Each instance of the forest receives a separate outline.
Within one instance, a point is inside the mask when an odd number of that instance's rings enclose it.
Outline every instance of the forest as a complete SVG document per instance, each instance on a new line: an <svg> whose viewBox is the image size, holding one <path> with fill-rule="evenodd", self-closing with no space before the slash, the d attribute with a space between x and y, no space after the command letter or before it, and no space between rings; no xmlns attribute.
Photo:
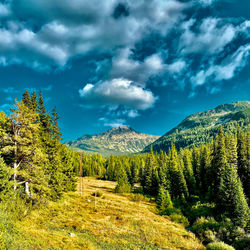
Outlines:
<svg viewBox="0 0 250 250"><path fill-rule="evenodd" d="M61 143L62 136L58 123L59 116L55 107L51 112L47 110L44 104L42 93L37 96L36 92L25 91L21 102L17 101L9 116L0 111L0 207L1 211L0 220L0 239L5 227L1 225L4 216L10 214L17 220L21 220L31 211L47 204L50 200L57 201L62 197L63 193L76 190L77 177L93 176L99 179L118 182L114 192L121 194L133 193L133 199L138 200L146 198L156 203L157 213L163 216L169 216L171 220L182 224L190 231L195 233L204 245L220 242L230 245L237 249L247 249L250 243L249 236L249 215L250 185L249 181L250 169L250 129L237 127L237 132L233 134L224 133L222 126L217 132L217 136L209 143L198 147L177 149L172 142L169 152L156 153L151 149L150 153L121 156L112 156L105 158L100 155L92 155L73 151ZM0 240L0 245L4 244L4 240Z"/></svg>

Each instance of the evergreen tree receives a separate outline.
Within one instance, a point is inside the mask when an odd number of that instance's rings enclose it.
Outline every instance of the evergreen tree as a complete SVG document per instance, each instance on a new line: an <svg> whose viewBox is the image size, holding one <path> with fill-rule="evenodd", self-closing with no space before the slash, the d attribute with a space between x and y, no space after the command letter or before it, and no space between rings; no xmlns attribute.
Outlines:
<svg viewBox="0 0 250 250"><path fill-rule="evenodd" d="M37 122L37 114L22 102L16 102L16 108L11 115L11 125L12 129L11 133L5 142L6 146L2 149L4 153L10 154L13 156L13 160L12 164L13 168L13 182L14 190L19 190L20 193L25 192L27 196L35 199L42 196L46 196L48 192L47 185L47 181L44 175L43 164L47 160L46 155L44 155L41 148L41 144L39 136L40 125Z"/></svg>
<svg viewBox="0 0 250 250"><path fill-rule="evenodd" d="M190 195L195 193L195 180L193 170L191 159L191 157L190 150L186 149L181 152L182 154L182 156L184 167L183 173L187 184L188 190Z"/></svg>
<svg viewBox="0 0 250 250"><path fill-rule="evenodd" d="M29 108L31 108L32 104L29 92L26 90L24 91L26 92L24 92L22 100L23 104Z"/></svg>
<svg viewBox="0 0 250 250"><path fill-rule="evenodd" d="M184 196L186 199L188 196L188 190L184 176L182 170L178 167L177 154L174 144L172 143L170 150L169 157L169 166L168 168L170 180L171 185L170 186L171 196L173 197L180 198Z"/></svg>
<svg viewBox="0 0 250 250"><path fill-rule="evenodd" d="M250 153L249 148L250 140L249 131L246 133L241 132L240 128L238 125L237 134L237 144L238 166L237 164L238 169L238 173L242 183L244 191L248 200L249 203L250 201Z"/></svg>
<svg viewBox="0 0 250 250"><path fill-rule="evenodd" d="M121 168L118 175L117 185L115 189L115 192L118 193L130 193L131 191L131 185L129 183L127 175L125 170L123 169L125 168Z"/></svg>
<svg viewBox="0 0 250 250"><path fill-rule="evenodd" d="M210 169L211 162L210 155L209 145L207 146L201 146L200 151L201 149L200 166L200 187L201 195L204 196L206 195L209 190L210 182L208 178Z"/></svg>
<svg viewBox="0 0 250 250"><path fill-rule="evenodd" d="M171 198L168 191L162 186L160 186L156 201L157 205L157 207L162 213L165 209L169 208L172 208L173 206L171 199Z"/></svg>
<svg viewBox="0 0 250 250"><path fill-rule="evenodd" d="M37 92L33 91L31 97L31 106L32 110L37 111L38 104L37 99L36 93Z"/></svg>
<svg viewBox="0 0 250 250"><path fill-rule="evenodd" d="M217 138L214 142L213 156L212 163L212 169L211 180L213 192L213 195L218 198L217 193L218 195L219 188L222 182L223 173L225 172L225 169L228 163L227 160L227 156L225 144L225 139L223 129L221 125L219 131Z"/></svg>
<svg viewBox="0 0 250 250"><path fill-rule="evenodd" d="M52 134L55 140L60 140L62 139L62 135L60 131L60 129L58 125L58 122L59 116L57 112L56 107L55 107L52 112Z"/></svg>

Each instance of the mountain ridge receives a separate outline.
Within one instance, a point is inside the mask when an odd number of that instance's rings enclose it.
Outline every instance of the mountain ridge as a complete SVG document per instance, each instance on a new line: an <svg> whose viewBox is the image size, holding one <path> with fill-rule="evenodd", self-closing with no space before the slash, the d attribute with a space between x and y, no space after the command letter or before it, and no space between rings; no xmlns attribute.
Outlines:
<svg viewBox="0 0 250 250"><path fill-rule="evenodd" d="M219 125L222 125L226 132L231 133L236 131L237 123L239 122L243 123L239 125L243 125L248 127L250 118L250 101L237 101L239 102L229 103L219 105L213 109L195 113L188 116L180 123L175 127L166 133L151 144L145 147L145 149L141 152L149 152L152 145L154 151L168 151L172 141L178 149L186 147L198 146L202 144L210 141L217 133Z"/></svg>
<svg viewBox="0 0 250 250"><path fill-rule="evenodd" d="M144 133L138 132L132 128L128 126L118 126L120 127L112 128L101 133L90 135L88 134L81 137L74 141L68 141L64 143L72 148L76 150L82 151L90 153L99 153L105 156L112 155L110 154L116 155L129 154L133 153L137 153L143 150L146 146L154 141L159 138L159 136L149 135Z"/></svg>

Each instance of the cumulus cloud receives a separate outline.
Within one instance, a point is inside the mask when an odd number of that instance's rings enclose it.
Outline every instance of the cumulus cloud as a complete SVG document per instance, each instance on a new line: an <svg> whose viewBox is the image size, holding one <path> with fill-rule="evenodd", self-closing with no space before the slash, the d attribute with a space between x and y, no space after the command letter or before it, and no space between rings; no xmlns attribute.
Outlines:
<svg viewBox="0 0 250 250"><path fill-rule="evenodd" d="M93 50L97 50L101 52L110 51L119 46L131 47L145 35L150 30L157 30L167 33L182 16L182 11L187 5L174 0L167 1L161 1L152 0L135 2L130 0L126 0L123 5L117 5L117 1L113 0L106 1L68 0L62 1L56 0L52 1L48 0L11 0L6 4L0 4L0 16L8 16L7 20L2 23L0 33L1 42L0 45L1 56L0 61L2 65L6 65L14 63L24 63L29 66L38 69L47 69L53 66L62 67L66 65L72 58L86 54ZM114 13L119 6L126 6L122 14L124 18L115 18Z"/></svg>
<svg viewBox="0 0 250 250"><path fill-rule="evenodd" d="M126 79L121 78L117 78L109 81L99 82L94 85L89 83L85 85L83 89L79 90L80 95L83 100L89 104L100 105L123 105L130 108L144 110L149 108L153 106L157 98L153 94L151 91L143 88Z"/></svg>
<svg viewBox="0 0 250 250"><path fill-rule="evenodd" d="M118 55L113 58L112 61L112 68L110 73L110 77L113 78L118 78L123 77L130 80L138 83L143 86L145 86L146 82L150 76L152 76L158 74L164 70L164 64L160 55L158 54L154 54L146 58L144 62L140 62L132 59L132 51L128 48L124 48L119 51Z"/></svg>
<svg viewBox="0 0 250 250"><path fill-rule="evenodd" d="M197 0L193 1L165 0L124 0L120 2L115 0L104 1L96 0L89 1L85 0L8 0L0 4L0 65L5 66L12 64L24 64L37 70L65 69L74 58L82 57L93 52L98 55L102 55L102 61L96 61L96 74L89 77L89 82L79 92L85 107L97 105L121 106L125 107L123 115L133 118L139 115L138 110L144 110L153 106L157 98L150 89L152 85L161 86L172 84L176 87L183 87L187 84L191 84L193 88L211 81L217 82L233 78L246 64L249 53L249 48L247 44L250 32L250 21L236 18L223 18L208 16L210 12L205 13L203 8L210 8L216 0ZM150 41L144 45L144 40L153 34L157 37L157 41ZM142 55L137 50L139 43L141 47ZM202 9L202 16L197 12ZM108 55L104 60L103 55ZM115 114L119 115L117 109Z"/></svg>
<svg viewBox="0 0 250 250"><path fill-rule="evenodd" d="M221 52L227 44L231 42L235 38L236 32L236 28L231 24L222 24L220 19L210 17L203 20L199 27L197 32L192 31L192 27L195 22L193 19L182 25L186 28L183 34L180 38L180 50L184 53L195 53L199 52L212 54Z"/></svg>
<svg viewBox="0 0 250 250"><path fill-rule="evenodd" d="M200 85L204 84L207 80L211 78L215 81L227 80L233 78L238 71L244 67L247 62L250 52L250 44L246 44L248 45L242 46L232 55L231 55L224 59L220 65L212 65L207 69L201 69L196 75L191 78L191 81L196 85Z"/></svg>

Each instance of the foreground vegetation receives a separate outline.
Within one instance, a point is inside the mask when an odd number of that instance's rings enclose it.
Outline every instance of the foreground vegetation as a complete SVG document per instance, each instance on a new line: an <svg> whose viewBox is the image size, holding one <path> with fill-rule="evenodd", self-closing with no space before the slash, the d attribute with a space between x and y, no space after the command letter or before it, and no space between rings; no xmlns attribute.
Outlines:
<svg viewBox="0 0 250 250"><path fill-rule="evenodd" d="M189 249L202 248L193 235L183 228L193 231L209 249L245 249L250 245L249 232L250 225L249 214L250 188L249 183L250 167L250 132L247 126L237 128L237 133L224 134L223 127L218 127L217 136L211 143L190 149L181 149L178 153L173 142L168 152L154 153L152 149L146 154L104 158L100 155L90 155L69 150L66 146L61 144L61 134L57 123L58 115L55 108L50 115L43 104L42 94L37 99L35 91L31 95L26 91L21 102L16 101L15 109L11 110L10 116L0 113L0 248L15 249L52 248L122 248L180 248ZM76 186L76 176L90 176L107 181L91 179L80 180L79 193L74 193ZM156 201L156 206L149 201Z"/></svg>
<svg viewBox="0 0 250 250"><path fill-rule="evenodd" d="M47 206L33 211L21 221L15 223L8 235L4 239L6 238L5 247L9 249L157 249L161 248L170 249L205 249L193 234L185 230L184 226L173 222L167 217L166 218L155 214L155 204L145 197L135 202L133 195L121 195L114 193L116 182L103 181L92 178L83 178L82 183L83 190L79 186L77 194L72 192L65 194L61 200L56 202L50 202ZM98 195L95 210L95 198L93 195L96 191ZM8 221L9 228L12 222Z"/></svg>

